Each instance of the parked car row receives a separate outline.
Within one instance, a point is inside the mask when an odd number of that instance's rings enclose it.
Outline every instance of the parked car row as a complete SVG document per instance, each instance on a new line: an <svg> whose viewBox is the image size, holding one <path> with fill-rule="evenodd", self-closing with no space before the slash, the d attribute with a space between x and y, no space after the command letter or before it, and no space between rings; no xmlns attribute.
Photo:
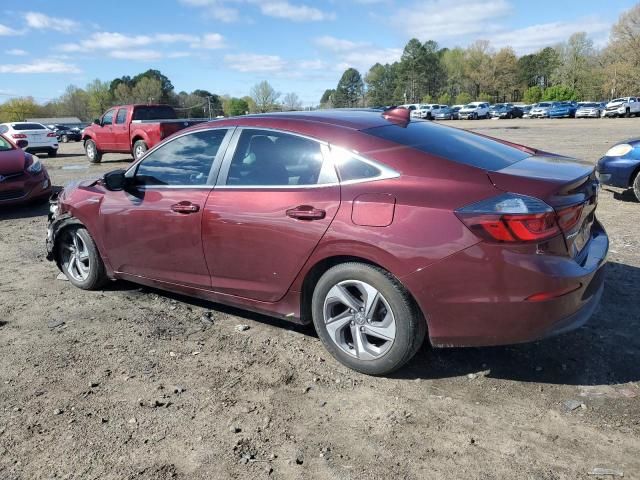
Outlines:
<svg viewBox="0 0 640 480"><path fill-rule="evenodd" d="M466 105L457 105L451 106L439 104L409 104L401 105L400 108L408 109L412 118L417 118L431 120L443 120L505 118L589 118L612 117L627 117L640 115L640 97L621 97L608 102L543 101L530 105L515 105L511 103L502 103L492 104L479 101L470 103Z"/></svg>

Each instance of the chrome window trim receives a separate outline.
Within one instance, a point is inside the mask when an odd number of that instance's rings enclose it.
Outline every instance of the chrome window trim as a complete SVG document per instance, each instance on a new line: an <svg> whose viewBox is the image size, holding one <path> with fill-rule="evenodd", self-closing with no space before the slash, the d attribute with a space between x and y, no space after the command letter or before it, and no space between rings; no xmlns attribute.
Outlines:
<svg viewBox="0 0 640 480"><path fill-rule="evenodd" d="M225 135L215 156L205 184L197 185L140 185L135 187L139 190L154 189L211 189L215 184L226 153L236 128L235 126L219 126L199 129L192 131L184 132L172 137L170 141L166 142L161 141L130 166L125 173L125 178L134 178L139 165L142 162L152 153L163 146L167 145L180 138L189 135L201 132L217 130L227 130Z"/></svg>
<svg viewBox="0 0 640 480"><path fill-rule="evenodd" d="M343 147L303 134L286 130L274 128L253 126L238 126L229 145L221 166L217 181L214 187L215 190L274 190L313 189L356 184L396 178L400 177L400 173L385 165L365 157L350 149ZM232 158L235 153L240 136L243 130L258 130L291 135L303 138L320 144L324 162L330 162L336 173L337 182L308 185L225 185ZM338 148L347 152L355 158L376 168L381 172L379 176L343 181L340 178L339 168L335 164L329 154L332 148Z"/></svg>

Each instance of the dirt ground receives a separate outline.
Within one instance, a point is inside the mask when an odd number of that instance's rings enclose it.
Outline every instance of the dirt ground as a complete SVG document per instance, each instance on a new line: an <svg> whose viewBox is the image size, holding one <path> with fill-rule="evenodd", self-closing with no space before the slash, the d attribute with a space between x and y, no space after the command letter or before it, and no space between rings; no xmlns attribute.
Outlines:
<svg viewBox="0 0 640 480"><path fill-rule="evenodd" d="M45 259L46 205L0 211L0 479L194 479L259 478L290 479L566 479L611 478L590 476L594 468L606 468L632 479L640 477L640 206L630 195L605 188L601 193L599 216L611 236L611 247L606 288L600 309L588 325L570 334L531 344L496 348L433 350L425 346L411 363L390 378L360 376L337 363L323 349L313 331L265 317L120 282L101 292L84 292L57 278L58 270ZM455 125L555 152L594 161L617 141L640 135L640 118L603 120L514 120L459 122ZM125 156L107 156L101 166L89 166L79 144L63 144L58 159L42 158L58 187L73 179L89 178L129 164Z"/></svg>

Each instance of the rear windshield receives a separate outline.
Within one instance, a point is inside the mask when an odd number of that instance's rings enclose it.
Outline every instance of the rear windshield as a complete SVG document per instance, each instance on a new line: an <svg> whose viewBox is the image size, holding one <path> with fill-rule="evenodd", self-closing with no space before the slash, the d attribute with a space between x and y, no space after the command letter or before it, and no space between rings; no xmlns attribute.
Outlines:
<svg viewBox="0 0 640 480"><path fill-rule="evenodd" d="M22 123L18 124L12 124L12 128L15 130L36 130L47 129L43 125L35 123Z"/></svg>
<svg viewBox="0 0 640 480"><path fill-rule="evenodd" d="M135 108L133 116L133 120L155 120L176 119L176 114L172 107L168 106L143 106Z"/></svg>
<svg viewBox="0 0 640 480"><path fill-rule="evenodd" d="M471 166L493 171L502 169L530 156L530 154L518 149L467 131L435 124L431 122L410 122L406 127L391 125L361 130L365 133L453 161Z"/></svg>

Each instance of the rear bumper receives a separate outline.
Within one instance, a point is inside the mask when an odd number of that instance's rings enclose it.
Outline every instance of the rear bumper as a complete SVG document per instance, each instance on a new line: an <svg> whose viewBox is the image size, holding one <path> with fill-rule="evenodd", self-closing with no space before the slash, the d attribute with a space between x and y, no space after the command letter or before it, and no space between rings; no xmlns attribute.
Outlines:
<svg viewBox="0 0 640 480"><path fill-rule="evenodd" d="M58 149L58 144L55 144L51 145L42 145L28 146L25 150L26 152L31 153L46 153L59 150Z"/></svg>
<svg viewBox="0 0 640 480"><path fill-rule="evenodd" d="M603 288L605 263L609 244L606 232L595 222L590 240L578 258L580 262L566 256L531 253L531 249L509 248L502 245L478 244L401 279L403 283L412 293L427 318L431 344L440 347L485 346L511 344L532 341L579 327L586 322L596 308ZM542 301L526 300L532 295L544 292L566 292L571 292Z"/></svg>

